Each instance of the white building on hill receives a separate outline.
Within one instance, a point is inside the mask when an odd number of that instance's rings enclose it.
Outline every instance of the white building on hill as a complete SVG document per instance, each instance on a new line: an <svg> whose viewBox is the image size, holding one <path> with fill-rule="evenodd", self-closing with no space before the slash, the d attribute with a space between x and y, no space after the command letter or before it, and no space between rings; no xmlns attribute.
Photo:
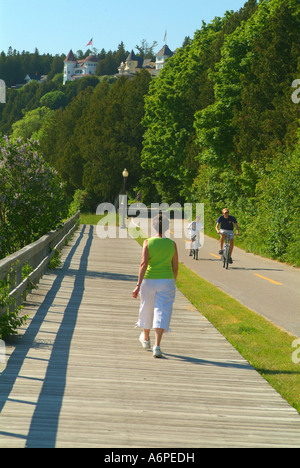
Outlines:
<svg viewBox="0 0 300 468"><path fill-rule="evenodd" d="M164 45L162 49L156 54L156 70L161 70L164 66L168 58L172 57L174 54L169 48L167 45Z"/></svg>
<svg viewBox="0 0 300 468"><path fill-rule="evenodd" d="M73 53L71 49L64 62L64 70L63 85L68 81L73 81L82 77L87 76L95 75L96 70L98 63L98 58L92 54L83 60L77 60Z"/></svg>
<svg viewBox="0 0 300 468"><path fill-rule="evenodd" d="M118 69L120 75L132 76L142 69L147 69L152 76L157 76L159 72L164 66L168 58L172 57L173 53L166 44L156 55L156 60L154 63L149 59L143 59L135 55L132 50L124 64L123 61ZM96 70L98 63L98 58L94 55L89 56L83 60L77 60L74 55L71 49L64 61L64 68L63 85L68 81L72 81L87 76L95 75Z"/></svg>

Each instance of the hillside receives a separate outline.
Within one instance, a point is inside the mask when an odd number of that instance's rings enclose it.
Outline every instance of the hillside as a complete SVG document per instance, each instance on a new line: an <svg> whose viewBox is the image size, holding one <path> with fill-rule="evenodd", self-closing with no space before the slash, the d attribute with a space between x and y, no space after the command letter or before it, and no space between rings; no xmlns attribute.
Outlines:
<svg viewBox="0 0 300 468"><path fill-rule="evenodd" d="M61 77L54 75L42 84L31 83L20 90L8 90L6 106L0 105L0 133L27 138L33 136L40 140L40 148L46 160L56 168L66 182L69 197L79 190L84 194L85 207L93 210L104 200L114 202L122 188L122 170L126 167L129 172L127 188L133 199L138 190L142 192L144 202L205 202L206 232L213 233L216 220L223 207L228 206L239 222L242 246L251 251L300 266L299 204L300 200L300 143L299 136L300 106L297 89L291 87L300 76L299 44L300 40L300 5L298 0L248 0L238 12L226 12L223 18L216 18L209 24L203 23L192 39L187 41L166 64L158 77L152 79L146 70L131 79L123 77L116 80L108 76L84 78L63 87ZM54 71L54 57L50 67Z"/></svg>

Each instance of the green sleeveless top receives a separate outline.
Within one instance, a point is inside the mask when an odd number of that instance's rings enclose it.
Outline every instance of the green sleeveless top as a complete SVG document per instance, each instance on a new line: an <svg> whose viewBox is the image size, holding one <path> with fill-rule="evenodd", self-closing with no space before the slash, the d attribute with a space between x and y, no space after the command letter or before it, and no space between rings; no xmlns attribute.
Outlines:
<svg viewBox="0 0 300 468"><path fill-rule="evenodd" d="M175 253L175 245L173 241L168 238L160 238L157 237L148 239L148 246L149 258L148 267L144 279L174 279L174 275L172 267L172 260Z"/></svg>

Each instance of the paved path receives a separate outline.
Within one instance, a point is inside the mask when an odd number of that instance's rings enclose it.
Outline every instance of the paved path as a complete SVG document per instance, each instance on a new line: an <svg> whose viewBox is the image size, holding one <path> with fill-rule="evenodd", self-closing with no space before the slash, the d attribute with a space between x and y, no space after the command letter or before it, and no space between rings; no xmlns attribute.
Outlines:
<svg viewBox="0 0 300 468"><path fill-rule="evenodd" d="M133 239L99 240L94 226L84 226L64 251L65 262L62 269L46 274L35 291L28 297L25 312L30 314L30 320L17 338L7 346L8 359L6 365L0 364L0 447L47 447L152 448L241 447L300 447L300 416L241 356L211 324L178 291L174 309L171 334L163 338L164 359L153 359L151 351L143 351L138 340L139 330L134 329L138 311L138 303L130 295L136 281L141 252L140 246Z"/></svg>
<svg viewBox="0 0 300 468"><path fill-rule="evenodd" d="M205 235L204 245L199 251L199 260L195 261L190 257L185 247L189 245L185 239L176 239L181 261L203 278L215 285L239 301L247 307L253 310L297 337L300 337L300 270L284 264L249 253L235 247L233 253L233 263L228 270L224 270L218 254L219 242Z"/></svg>

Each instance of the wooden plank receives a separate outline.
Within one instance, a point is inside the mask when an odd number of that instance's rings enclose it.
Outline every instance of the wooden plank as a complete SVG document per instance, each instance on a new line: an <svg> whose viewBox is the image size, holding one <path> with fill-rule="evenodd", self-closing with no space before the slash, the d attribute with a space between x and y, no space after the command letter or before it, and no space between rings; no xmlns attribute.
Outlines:
<svg viewBox="0 0 300 468"><path fill-rule="evenodd" d="M98 239L95 228L86 225L77 233L72 242L64 251L64 267L44 276L37 289L29 296L24 312L31 315L30 321L17 338L6 347L9 357L6 366L0 364L0 447L32 447L177 448L216 447L300 447L300 416L241 356L227 341L187 300L178 290L171 325L172 333L164 336L162 341L163 359L153 359L152 352L143 350L138 340L140 330L133 328L137 320L139 302L130 296L136 282L141 252L140 246L132 239Z"/></svg>

